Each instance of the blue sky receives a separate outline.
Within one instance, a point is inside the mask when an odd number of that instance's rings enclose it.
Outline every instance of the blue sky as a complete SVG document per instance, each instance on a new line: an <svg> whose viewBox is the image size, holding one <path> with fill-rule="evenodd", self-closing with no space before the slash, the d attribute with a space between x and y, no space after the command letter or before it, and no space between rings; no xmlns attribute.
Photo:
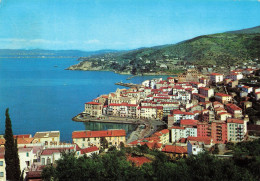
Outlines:
<svg viewBox="0 0 260 181"><path fill-rule="evenodd" d="M260 0L154 0L0 0L0 48L17 49L32 49L36 48L47 49L69 49L88 50L111 49L132 49L136 48L175 43L200 35L208 34L253 27L260 25Z"/></svg>

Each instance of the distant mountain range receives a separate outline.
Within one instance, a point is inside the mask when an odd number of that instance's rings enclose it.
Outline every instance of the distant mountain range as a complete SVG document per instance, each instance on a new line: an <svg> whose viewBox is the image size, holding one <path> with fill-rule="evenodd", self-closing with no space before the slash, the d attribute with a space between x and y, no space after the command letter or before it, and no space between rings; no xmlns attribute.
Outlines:
<svg viewBox="0 0 260 181"><path fill-rule="evenodd" d="M79 59L84 61L79 64L71 67L68 69L77 70L91 70L91 66L95 70L113 70L116 72L124 72L122 73L130 72L134 74L158 72L167 66L167 71L170 71L171 67L177 62L181 62L185 61L200 65L216 65L227 66L246 61L250 59L260 59L260 26L257 27L235 31L231 31L223 33L199 36L176 44L157 46L156 47L144 48L129 51L115 52L87 57L82 57ZM164 62L167 65L163 65Z"/></svg>
<svg viewBox="0 0 260 181"><path fill-rule="evenodd" d="M40 57L38 58L45 57L45 58L52 57L77 57L77 58L81 57L85 57L93 55L108 53L113 52L117 52L117 50L107 50L89 51L71 50L50 50L34 49L30 50L18 49L0 49L0 57Z"/></svg>

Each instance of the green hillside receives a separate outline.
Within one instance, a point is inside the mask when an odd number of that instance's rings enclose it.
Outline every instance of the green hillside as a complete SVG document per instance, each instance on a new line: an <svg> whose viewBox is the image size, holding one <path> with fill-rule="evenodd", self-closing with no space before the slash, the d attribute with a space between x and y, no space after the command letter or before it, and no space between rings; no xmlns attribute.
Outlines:
<svg viewBox="0 0 260 181"><path fill-rule="evenodd" d="M143 48L135 50L108 54L98 55L81 59L92 63L92 66L97 67L103 67L100 69L111 70L122 72L130 72L134 74L139 73L149 73L161 71L171 71L174 67L174 66L183 62L189 62L193 64L204 65L221 65L225 66L232 65L243 62L250 59L260 58L260 27L258 27L241 30L209 35L200 36L177 44L160 46L148 48ZM74 69L81 69L79 64L76 68ZM81 63L82 66L85 63Z"/></svg>

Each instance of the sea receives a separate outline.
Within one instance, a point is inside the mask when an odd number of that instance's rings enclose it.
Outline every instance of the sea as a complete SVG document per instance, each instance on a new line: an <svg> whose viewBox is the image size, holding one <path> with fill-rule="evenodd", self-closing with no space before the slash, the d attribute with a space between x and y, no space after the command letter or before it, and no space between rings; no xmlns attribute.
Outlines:
<svg viewBox="0 0 260 181"><path fill-rule="evenodd" d="M78 71L64 70L70 66L78 63L77 58L0 58L0 134L4 134L5 128L5 110L9 107L9 112L12 123L13 134L32 134L32 137L36 132L43 131L54 131L59 130L61 135L61 141L66 142L72 142L72 131L83 130L96 130L119 129L125 129L128 135L135 129L135 125L127 124L103 123L85 123L72 121L72 118L84 110L84 103L88 102L97 97L103 94L107 94L111 92L115 92L117 88L124 88L114 84L117 82L125 82L140 83L144 80L161 77L166 80L167 76L137 76L127 81L128 75L122 75L107 71Z"/></svg>

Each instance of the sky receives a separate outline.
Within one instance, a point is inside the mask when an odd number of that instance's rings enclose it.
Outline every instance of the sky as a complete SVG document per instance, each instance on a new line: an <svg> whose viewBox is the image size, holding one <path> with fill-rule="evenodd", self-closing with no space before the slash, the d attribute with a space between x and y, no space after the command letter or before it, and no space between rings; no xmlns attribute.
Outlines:
<svg viewBox="0 0 260 181"><path fill-rule="evenodd" d="M143 47L148 47L167 44L172 44L201 35L216 33L253 27L260 25L260 0L0 0L0 49L35 49L70 50L74 49L90 51L104 49L128 50Z"/></svg>

